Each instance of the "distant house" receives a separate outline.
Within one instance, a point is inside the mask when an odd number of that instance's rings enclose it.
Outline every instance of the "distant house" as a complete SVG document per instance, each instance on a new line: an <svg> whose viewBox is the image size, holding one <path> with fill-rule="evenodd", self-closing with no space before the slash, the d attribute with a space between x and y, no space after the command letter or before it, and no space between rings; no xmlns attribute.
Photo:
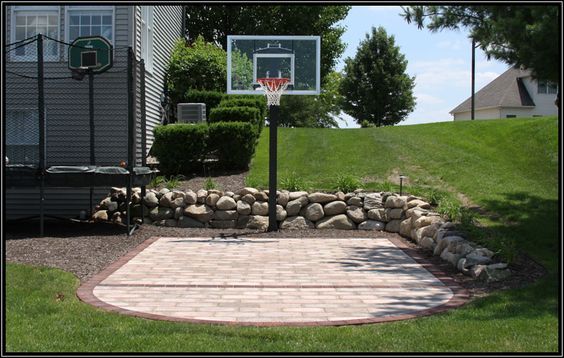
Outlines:
<svg viewBox="0 0 564 358"><path fill-rule="evenodd" d="M103 5L53 5L7 6L5 13L5 43L16 43L40 33L61 42L70 43L80 36L101 35L108 39L115 48L114 65L111 71L118 72L124 68L124 62L115 60L130 46L137 60L145 60L145 104L147 137L146 150L151 147L153 140L153 128L160 123L160 102L165 72L175 41L183 36L184 28L183 6L155 6L111 5L107 3ZM77 111L69 109L72 103L80 103L78 88L87 88L80 82L69 80L50 80L45 83L46 102L45 106L46 130L46 161L48 165L87 165L89 142L88 127L81 124L88 118L88 111L82 116L77 116ZM96 99L105 98L103 105L96 103L96 165L114 165L127 156L127 128L116 123L116 118L126 118L128 95L123 84L116 85L115 76L102 75L95 80ZM6 138L17 138L18 143L9 143L6 147L18 145L38 146L37 136L24 135L26 131L38 131L38 115L37 106L26 104L26 97L31 104L36 98L37 82L22 79L6 78L5 94L7 103L4 119L7 129ZM66 217L74 217L83 209L89 211L89 188L53 188L46 188L45 214ZM6 189L6 213L8 219L17 218L37 214L38 188L17 188ZM66 47L51 40L45 47L45 69L49 77L71 77L68 69ZM22 71L28 66L28 74L33 75L37 68L34 47L23 46L7 55L7 65ZM98 201L107 194L109 188L95 188L95 196ZM140 92L140 75L135 75L134 83L136 94ZM135 139L137 151L141 152L139 131ZM17 157L10 157L11 164L19 164ZM38 154L30 156L34 165L38 160ZM135 106L138 117L141 110L137 100ZM88 108L85 101L81 107Z"/></svg>
<svg viewBox="0 0 564 358"><path fill-rule="evenodd" d="M547 81L532 79L530 71L517 68L511 68L475 93L475 119L493 119L523 117L532 117L552 115L557 115L558 109L555 104L555 99L558 92L557 84ZM471 120L471 98L469 98L449 112L454 116L454 120Z"/></svg>

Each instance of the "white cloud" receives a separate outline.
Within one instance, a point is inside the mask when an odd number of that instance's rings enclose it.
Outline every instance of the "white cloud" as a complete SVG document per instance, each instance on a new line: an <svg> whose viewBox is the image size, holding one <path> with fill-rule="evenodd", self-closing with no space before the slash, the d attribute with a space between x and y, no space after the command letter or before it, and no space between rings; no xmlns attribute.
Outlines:
<svg viewBox="0 0 564 358"><path fill-rule="evenodd" d="M436 45L438 48L450 50L459 50L463 49L466 45L467 44L460 40L449 41L451 40L446 40L442 41L439 41Z"/></svg>
<svg viewBox="0 0 564 358"><path fill-rule="evenodd" d="M428 105L434 105L444 103L444 99L435 96L424 93L415 93L416 100L417 104L417 106Z"/></svg>

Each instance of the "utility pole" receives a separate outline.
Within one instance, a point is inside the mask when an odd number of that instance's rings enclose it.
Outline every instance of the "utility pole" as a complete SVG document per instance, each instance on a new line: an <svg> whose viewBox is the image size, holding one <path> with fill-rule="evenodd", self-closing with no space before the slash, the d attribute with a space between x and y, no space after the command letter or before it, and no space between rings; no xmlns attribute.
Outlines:
<svg viewBox="0 0 564 358"><path fill-rule="evenodd" d="M471 70L471 120L475 120L475 49L476 47L474 38L472 38L472 49Z"/></svg>

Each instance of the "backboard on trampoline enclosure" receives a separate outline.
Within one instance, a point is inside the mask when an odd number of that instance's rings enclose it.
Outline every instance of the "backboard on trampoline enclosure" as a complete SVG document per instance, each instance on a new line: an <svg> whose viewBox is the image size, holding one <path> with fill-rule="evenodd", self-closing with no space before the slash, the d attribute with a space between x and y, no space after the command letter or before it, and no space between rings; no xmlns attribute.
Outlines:
<svg viewBox="0 0 564 358"><path fill-rule="evenodd" d="M303 95L315 95L320 93L320 36L275 36L253 35L228 35L227 40L227 94L255 94L260 95L264 94L258 80L266 78L288 78L289 82L284 94Z"/></svg>

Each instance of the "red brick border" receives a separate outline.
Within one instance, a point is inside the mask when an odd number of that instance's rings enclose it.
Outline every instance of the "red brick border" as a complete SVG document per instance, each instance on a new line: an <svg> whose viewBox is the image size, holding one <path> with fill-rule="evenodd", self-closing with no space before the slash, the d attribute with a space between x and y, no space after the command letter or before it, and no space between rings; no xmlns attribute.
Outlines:
<svg viewBox="0 0 564 358"><path fill-rule="evenodd" d="M146 319L172 321L176 322L201 323L238 326L272 327L277 326L334 326L368 324L379 323L411 319L443 312L463 305L468 302L470 296L467 290L463 288L439 268L421 255L418 251L409 247L400 238L386 238L432 274L454 293L452 298L444 304L410 314L396 315L388 317L381 317L346 320L299 322L282 322L278 321L268 322L244 322L182 318L134 311L109 304L97 298L93 293L95 287L149 246L159 239L159 236L148 239L104 269L78 288L77 293L78 298L84 302L105 310ZM250 288L259 287L258 285L165 285L169 287L246 287ZM290 287L315 288L322 286L330 288L341 287L354 288L359 286L310 285L288 285L284 286L268 285L259 285L263 287ZM393 288L398 287L393 285L374 285L374 288ZM129 286L152 286L154 285L130 284ZM362 287L371 287L370 284ZM105 287L111 284L104 284Z"/></svg>

